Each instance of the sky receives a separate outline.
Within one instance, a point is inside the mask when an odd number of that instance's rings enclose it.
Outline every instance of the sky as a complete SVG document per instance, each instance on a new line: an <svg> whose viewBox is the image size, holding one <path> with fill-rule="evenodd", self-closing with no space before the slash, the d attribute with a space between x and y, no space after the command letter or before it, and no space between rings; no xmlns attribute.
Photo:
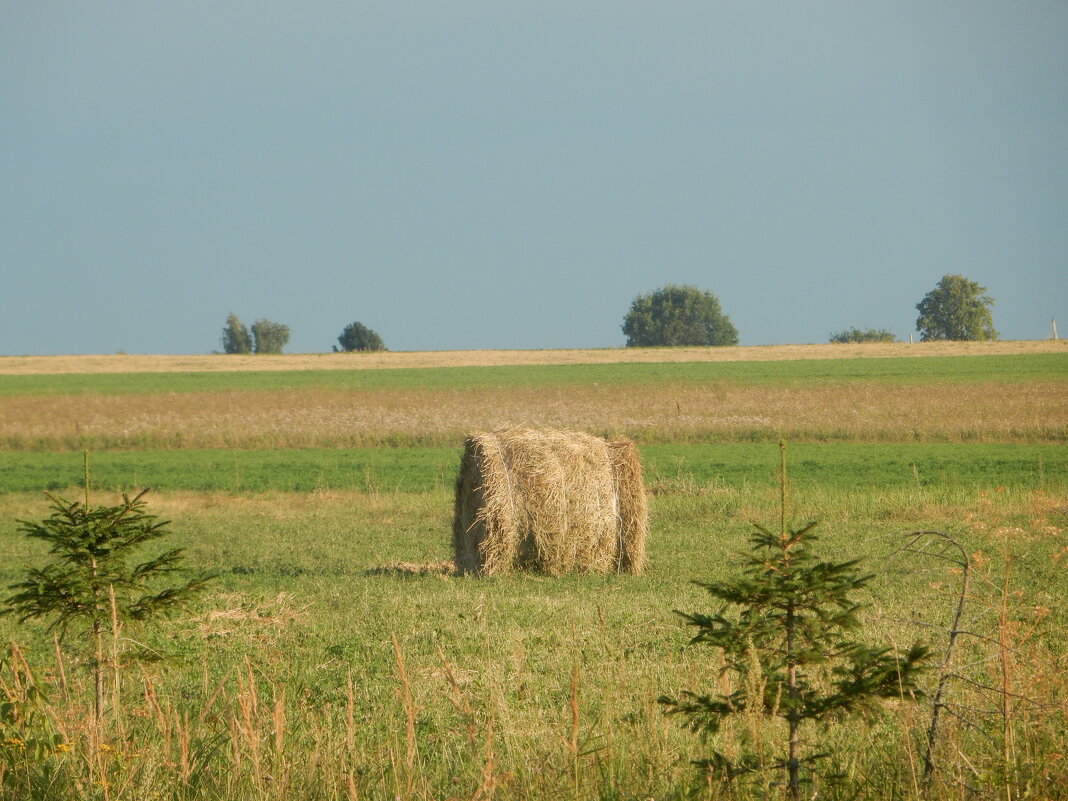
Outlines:
<svg viewBox="0 0 1068 801"><path fill-rule="evenodd" d="M218 349L227 315L285 323L293 332L286 352L329 352L346 325L357 320L378 332L391 350L607 348L624 346L621 324L633 298L668 284L689 284L714 293L745 345L827 342L830 334L851 327L888 329L905 341L915 331L916 305L946 274L962 274L988 288L995 326L1004 339L1046 339L1055 317L1068 335L1068 4L1064 0L839 2L488 0L134 1L0 1L0 354L207 353Z"/></svg>

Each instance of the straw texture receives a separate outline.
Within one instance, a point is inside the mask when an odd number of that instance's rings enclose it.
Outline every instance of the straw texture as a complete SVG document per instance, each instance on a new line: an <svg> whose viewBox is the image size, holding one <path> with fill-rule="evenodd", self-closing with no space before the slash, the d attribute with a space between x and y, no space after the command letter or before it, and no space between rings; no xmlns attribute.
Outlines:
<svg viewBox="0 0 1068 801"><path fill-rule="evenodd" d="M637 449L627 440L608 441L584 433L551 429L509 428L467 436L457 479L453 531L454 560L460 573L488 575L524 570L556 575L572 572L641 572L645 562L645 540L648 529L647 504Z"/></svg>

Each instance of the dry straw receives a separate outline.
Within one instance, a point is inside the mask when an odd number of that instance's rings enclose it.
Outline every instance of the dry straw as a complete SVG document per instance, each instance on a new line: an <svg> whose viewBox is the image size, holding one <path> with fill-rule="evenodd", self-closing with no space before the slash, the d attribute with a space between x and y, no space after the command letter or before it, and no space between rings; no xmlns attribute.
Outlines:
<svg viewBox="0 0 1068 801"><path fill-rule="evenodd" d="M556 575L572 572L642 572L648 523L647 503L637 448L628 440L609 441L583 433L550 429L509 428L467 436L457 481L453 533L454 558L458 572L486 575L528 570Z"/></svg>

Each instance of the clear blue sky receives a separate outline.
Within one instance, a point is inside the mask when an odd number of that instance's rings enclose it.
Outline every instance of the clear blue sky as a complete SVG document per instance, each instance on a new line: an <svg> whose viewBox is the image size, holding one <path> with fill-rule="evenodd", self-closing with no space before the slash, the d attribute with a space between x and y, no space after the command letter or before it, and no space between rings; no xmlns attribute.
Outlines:
<svg viewBox="0 0 1068 801"><path fill-rule="evenodd" d="M358 320L376 330L392 350L622 346L622 318L634 296L674 282L711 290L748 345L819 342L847 326L887 328L905 340L914 329L917 303L946 273L961 273L988 288L1003 339L1045 339L1055 316L1068 335L1068 3L969 0L868 2L501 2L318 1L0 2L0 354L203 353L215 350L230 311L249 324L261 316L291 326L290 352L329 351L345 324Z"/></svg>

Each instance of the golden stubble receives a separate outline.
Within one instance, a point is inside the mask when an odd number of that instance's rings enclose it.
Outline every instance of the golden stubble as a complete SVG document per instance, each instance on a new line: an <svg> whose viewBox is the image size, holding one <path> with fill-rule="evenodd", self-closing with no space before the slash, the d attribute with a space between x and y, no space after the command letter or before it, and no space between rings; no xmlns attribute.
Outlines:
<svg viewBox="0 0 1068 801"><path fill-rule="evenodd" d="M1036 340L1031 341L816 344L760 346L661 348L611 348L587 350L505 350L298 354L264 355L227 355L223 354L165 355L122 354L54 356L0 356L0 375L87 373L197 372L316 370L344 370L525 365L691 362L778 361L804 359L877 358L976 355L999 355L1068 352L1068 340Z"/></svg>
<svg viewBox="0 0 1068 801"><path fill-rule="evenodd" d="M518 425L547 426L648 440L776 436L871 441L878 440L1003 441L1058 442L1068 433L1068 410L1062 382L1033 381L1013 384L987 383L913 386L866 382L811 386L738 386L724 381L698 387L666 384L628 388L606 386L411 390L300 390L128 395L91 395L0 398L0 447L21 450L56 450L90 448L255 448L353 447L389 444L458 444L468 432Z"/></svg>

